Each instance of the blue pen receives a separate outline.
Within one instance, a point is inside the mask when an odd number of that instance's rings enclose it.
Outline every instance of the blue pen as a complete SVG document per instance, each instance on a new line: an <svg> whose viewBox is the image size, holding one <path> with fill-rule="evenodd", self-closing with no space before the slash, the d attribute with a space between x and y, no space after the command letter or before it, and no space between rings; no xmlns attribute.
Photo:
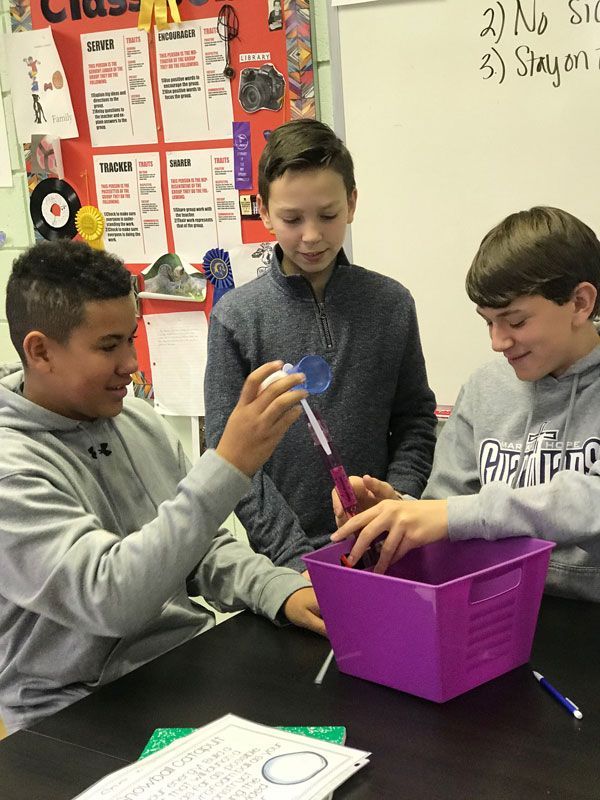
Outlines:
<svg viewBox="0 0 600 800"><path fill-rule="evenodd" d="M556 689L537 671L533 670L533 674L537 681L562 705L577 719L582 719L582 713L574 703L564 696Z"/></svg>

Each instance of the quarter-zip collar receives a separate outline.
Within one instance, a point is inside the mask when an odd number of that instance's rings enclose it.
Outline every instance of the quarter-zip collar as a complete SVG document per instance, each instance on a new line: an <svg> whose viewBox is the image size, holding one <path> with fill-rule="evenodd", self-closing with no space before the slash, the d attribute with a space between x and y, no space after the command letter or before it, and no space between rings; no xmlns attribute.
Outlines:
<svg viewBox="0 0 600 800"><path fill-rule="evenodd" d="M286 275L282 270L283 252L280 246L277 244L274 249L273 258L271 268L268 273L279 289L295 299L307 302L316 302L316 296L309 281L302 275ZM345 254L342 248L338 254L332 272L324 289L324 298L330 286L336 281L336 274L341 266L350 266L350 263Z"/></svg>

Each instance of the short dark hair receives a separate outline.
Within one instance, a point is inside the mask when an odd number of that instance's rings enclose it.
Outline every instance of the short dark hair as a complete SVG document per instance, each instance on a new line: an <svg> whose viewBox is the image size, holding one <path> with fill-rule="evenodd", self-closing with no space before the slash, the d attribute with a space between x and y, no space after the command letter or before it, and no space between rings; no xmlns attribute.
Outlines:
<svg viewBox="0 0 600 800"><path fill-rule="evenodd" d="M480 307L504 308L519 296L540 295L560 305L566 303L572 296L576 286L585 281L594 285L599 292L591 317L597 315L600 302L600 243L594 231L576 217L558 208L539 206L510 215L490 231L483 239L466 278L466 289L470 299Z"/></svg>
<svg viewBox="0 0 600 800"><path fill-rule="evenodd" d="M348 197L355 188L354 168L352 158L346 146L326 124L313 119L300 119L285 123L274 130L270 135L259 161L258 172L258 190L264 205L268 206L270 184L289 170L298 172L325 168L331 168L342 177Z"/></svg>
<svg viewBox="0 0 600 800"><path fill-rule="evenodd" d="M23 253L14 261L6 292L6 312L11 340L25 367L26 361L22 341L31 330L39 330L49 337L63 344L68 340L73 330L83 322L86 302L113 299L127 296L131 290L131 276L119 258L104 251L93 249L86 243L62 239L37 244Z"/></svg>

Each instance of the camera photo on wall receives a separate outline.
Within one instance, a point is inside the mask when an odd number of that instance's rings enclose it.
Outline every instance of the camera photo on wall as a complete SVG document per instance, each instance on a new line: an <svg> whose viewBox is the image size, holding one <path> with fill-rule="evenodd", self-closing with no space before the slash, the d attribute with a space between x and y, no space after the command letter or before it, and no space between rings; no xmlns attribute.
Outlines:
<svg viewBox="0 0 600 800"><path fill-rule="evenodd" d="M248 67L241 70L239 85L239 102L246 113L253 113L259 110L264 109L276 111L280 110L283 104L285 85L284 76L270 63L265 63L258 68Z"/></svg>
<svg viewBox="0 0 600 800"><path fill-rule="evenodd" d="M283 28L282 13L282 0L269 0L268 5L268 24L269 30L279 30Z"/></svg>

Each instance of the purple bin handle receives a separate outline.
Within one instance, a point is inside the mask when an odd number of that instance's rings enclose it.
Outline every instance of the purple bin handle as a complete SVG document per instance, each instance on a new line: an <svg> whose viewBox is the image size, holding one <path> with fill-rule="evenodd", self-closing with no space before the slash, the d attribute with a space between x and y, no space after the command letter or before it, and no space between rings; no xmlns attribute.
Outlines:
<svg viewBox="0 0 600 800"><path fill-rule="evenodd" d="M479 603L487 601L502 595L515 589L520 585L522 578L522 567L519 566L508 571L501 571L500 575L496 570L490 575L489 573L478 578L474 578L471 585L469 595L469 604L473 605ZM502 570L506 567L498 567Z"/></svg>

